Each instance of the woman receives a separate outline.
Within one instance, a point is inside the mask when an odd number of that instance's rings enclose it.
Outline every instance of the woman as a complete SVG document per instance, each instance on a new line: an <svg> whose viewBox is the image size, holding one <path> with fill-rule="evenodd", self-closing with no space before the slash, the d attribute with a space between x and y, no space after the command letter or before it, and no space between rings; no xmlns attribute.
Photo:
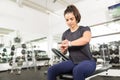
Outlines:
<svg viewBox="0 0 120 80"><path fill-rule="evenodd" d="M96 63L93 59L90 51L89 44L89 43L91 39L91 32L89 27L79 26L78 23L80 22L81 16L77 8L73 5L69 5L64 12L64 16L66 21L67 26L68 24L69 29L64 32L62 38L62 43L60 49L63 54L66 54L67 51L69 51L69 59L71 60L61 62L61 63L56 64L52 66L48 69L48 80L56 80L56 77L61 74L69 72L72 72L73 74L73 76L74 80L85 80L86 77L90 75L95 71L96 67Z"/></svg>

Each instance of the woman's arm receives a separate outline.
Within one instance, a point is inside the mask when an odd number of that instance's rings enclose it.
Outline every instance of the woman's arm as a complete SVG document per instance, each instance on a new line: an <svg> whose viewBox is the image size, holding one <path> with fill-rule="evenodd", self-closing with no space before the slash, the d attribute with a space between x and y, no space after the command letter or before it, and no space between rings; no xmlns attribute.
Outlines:
<svg viewBox="0 0 120 80"><path fill-rule="evenodd" d="M83 34L83 36L75 40L71 41L66 40L62 41L62 45L64 46L68 46L66 47L71 46L82 46L90 42L91 38L91 32L89 31L85 31Z"/></svg>
<svg viewBox="0 0 120 80"><path fill-rule="evenodd" d="M86 31L82 34L84 35L78 39L75 40L70 42L70 44L68 41L68 45L75 46L82 46L90 42L91 38L91 32L90 31Z"/></svg>
<svg viewBox="0 0 120 80"><path fill-rule="evenodd" d="M83 34L83 36L73 41L63 40L61 44L60 51L61 49L61 52L65 54L66 53L69 46L82 46L90 42L91 38L91 32L89 31L85 31Z"/></svg>

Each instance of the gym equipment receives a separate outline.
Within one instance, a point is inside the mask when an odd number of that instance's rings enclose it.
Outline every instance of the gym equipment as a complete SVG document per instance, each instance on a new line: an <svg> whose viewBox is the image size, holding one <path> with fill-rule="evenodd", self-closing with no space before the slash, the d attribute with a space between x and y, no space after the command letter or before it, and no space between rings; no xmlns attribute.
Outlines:
<svg viewBox="0 0 120 80"><path fill-rule="evenodd" d="M14 40L15 43L20 43L21 42L21 38L17 37L15 37Z"/></svg>
<svg viewBox="0 0 120 80"><path fill-rule="evenodd" d="M9 61L9 65L12 66L13 61L12 63L13 58L12 57L7 61Z"/></svg>
<svg viewBox="0 0 120 80"><path fill-rule="evenodd" d="M6 55L3 51L2 56L4 57Z"/></svg>
<svg viewBox="0 0 120 80"><path fill-rule="evenodd" d="M16 57L15 63L16 62L18 66L22 66L23 65L23 61L24 61L22 57L23 56L20 56Z"/></svg>
<svg viewBox="0 0 120 80"><path fill-rule="evenodd" d="M22 48L27 48L26 45L27 44L22 44L22 46L21 44Z"/></svg>
<svg viewBox="0 0 120 80"><path fill-rule="evenodd" d="M10 54L12 57L14 54L14 52L12 50Z"/></svg>
<svg viewBox="0 0 120 80"><path fill-rule="evenodd" d="M106 44L102 44L101 46L100 44L100 49L101 57L103 60L103 65L107 65L105 64L108 63L110 60L110 53L108 47L108 45Z"/></svg>
<svg viewBox="0 0 120 80"><path fill-rule="evenodd" d="M12 45L11 48L12 51L16 50L15 49L15 45Z"/></svg>
<svg viewBox="0 0 120 80"><path fill-rule="evenodd" d="M7 49L5 48L3 48L3 52L7 52Z"/></svg>
<svg viewBox="0 0 120 80"><path fill-rule="evenodd" d="M11 66L11 70L10 73L14 73L12 72L17 71L17 74L20 74L21 72L22 67L24 59L23 61L22 56L17 56L17 52L20 44L17 43L17 44L11 46L11 51L10 56L11 54L11 60L9 60L9 65ZM23 51L23 54L25 54L25 51Z"/></svg>
<svg viewBox="0 0 120 80"><path fill-rule="evenodd" d="M23 55L27 52L26 51L25 49L22 49L21 52Z"/></svg>
<svg viewBox="0 0 120 80"><path fill-rule="evenodd" d="M27 48L26 44L21 44L22 49L21 52L22 56L23 55L20 60L25 61L26 62L27 70L29 67L28 56L27 57L28 53L27 55L28 51L27 53Z"/></svg>
<svg viewBox="0 0 120 80"><path fill-rule="evenodd" d="M113 64L119 64L119 59L120 61L119 57L115 56L117 57L112 58L110 61L111 64L115 63Z"/></svg>
<svg viewBox="0 0 120 80"><path fill-rule="evenodd" d="M32 61L32 51L27 51L27 55L28 61Z"/></svg>
<svg viewBox="0 0 120 80"><path fill-rule="evenodd" d="M89 77L97 74L108 70L111 66L112 65L107 64L105 65L101 64L103 65L99 68L96 68L96 71L94 73L87 77L88 78ZM62 80L73 80L73 76L71 72L67 73L59 75L59 79ZM61 57L65 62L65 60L69 60L69 58L68 58L59 51L57 49L53 48L52 47L52 51L56 54L54 55L57 55L59 59ZM104 55L101 56L106 57ZM96 66L99 67L99 65ZM47 74L47 72L44 73Z"/></svg>
<svg viewBox="0 0 120 80"><path fill-rule="evenodd" d="M35 56L36 61L47 60L49 60L48 55L47 56L46 51L38 50L34 50Z"/></svg>
<svg viewBox="0 0 120 80"><path fill-rule="evenodd" d="M52 51L59 57L57 58L62 58L63 61L69 60L69 58L68 58L59 51L57 49L53 48L52 47Z"/></svg>
<svg viewBox="0 0 120 80"><path fill-rule="evenodd" d="M4 45L5 44L0 43L0 47L1 49Z"/></svg>

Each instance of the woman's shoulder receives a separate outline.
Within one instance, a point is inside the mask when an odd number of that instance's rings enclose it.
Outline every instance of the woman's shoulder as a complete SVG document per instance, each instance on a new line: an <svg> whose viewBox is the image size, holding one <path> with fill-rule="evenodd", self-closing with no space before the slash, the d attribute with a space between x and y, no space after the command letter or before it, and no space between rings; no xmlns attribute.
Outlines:
<svg viewBox="0 0 120 80"><path fill-rule="evenodd" d="M84 30L89 30L90 32L90 27L88 26L79 26L79 29Z"/></svg>
<svg viewBox="0 0 120 80"><path fill-rule="evenodd" d="M64 31L64 33L69 33L70 31L70 29L66 29L68 30Z"/></svg>
<svg viewBox="0 0 120 80"><path fill-rule="evenodd" d="M88 26L78 26L81 28L91 28Z"/></svg>

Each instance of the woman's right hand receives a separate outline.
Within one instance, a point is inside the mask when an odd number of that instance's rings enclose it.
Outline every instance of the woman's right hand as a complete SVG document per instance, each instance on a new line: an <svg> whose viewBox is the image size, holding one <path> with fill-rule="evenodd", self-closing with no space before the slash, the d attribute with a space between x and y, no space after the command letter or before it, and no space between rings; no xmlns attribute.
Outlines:
<svg viewBox="0 0 120 80"><path fill-rule="evenodd" d="M62 41L60 48L60 49L62 53L66 53L66 52L68 48L68 44L67 40L63 40L65 41Z"/></svg>
<svg viewBox="0 0 120 80"><path fill-rule="evenodd" d="M67 47L65 46L60 46L61 53L66 53L67 49Z"/></svg>

